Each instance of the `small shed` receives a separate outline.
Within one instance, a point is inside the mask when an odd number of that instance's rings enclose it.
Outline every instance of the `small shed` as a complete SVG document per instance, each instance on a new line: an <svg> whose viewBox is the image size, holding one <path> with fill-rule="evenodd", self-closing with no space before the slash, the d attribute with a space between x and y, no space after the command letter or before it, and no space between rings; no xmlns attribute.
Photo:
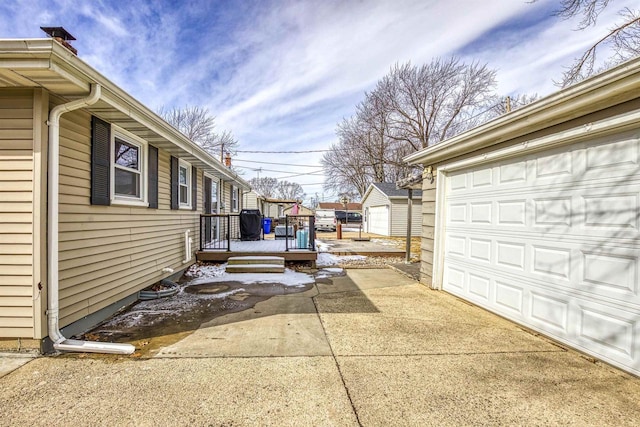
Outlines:
<svg viewBox="0 0 640 427"><path fill-rule="evenodd" d="M365 232L387 236L406 236L407 228L408 190L397 188L395 183L382 182L370 184L362 199L363 219L363 228ZM422 196L421 190L413 190L412 225L411 236L419 237L421 232L422 212L421 202Z"/></svg>
<svg viewBox="0 0 640 427"><path fill-rule="evenodd" d="M299 204L299 208L298 215L305 215L312 216L314 215L314 211L306 206L300 205ZM283 214L286 215L292 215L292 210L294 205L293 204L283 209Z"/></svg>

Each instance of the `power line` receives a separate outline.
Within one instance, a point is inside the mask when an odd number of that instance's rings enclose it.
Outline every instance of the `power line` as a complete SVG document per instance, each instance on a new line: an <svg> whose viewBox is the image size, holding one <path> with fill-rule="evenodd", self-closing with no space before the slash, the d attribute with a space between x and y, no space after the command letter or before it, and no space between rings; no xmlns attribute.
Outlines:
<svg viewBox="0 0 640 427"><path fill-rule="evenodd" d="M316 150L294 151L273 151L251 150L234 150L235 152L240 153L252 153L275 154L291 154L312 153L316 153L334 151L332 150L324 149L326 150Z"/></svg>
<svg viewBox="0 0 640 427"><path fill-rule="evenodd" d="M257 170L269 172L282 173L291 173L296 171L289 170L285 171L281 170L274 170L262 168L256 168L248 166L243 166L237 165L234 167L252 170ZM314 172L306 172L300 173L297 175L311 175L325 173L322 171L316 171Z"/></svg>
<svg viewBox="0 0 640 427"><path fill-rule="evenodd" d="M239 159L233 159L234 162L256 163L261 164L279 165L297 167L309 167L318 168L322 168L325 166L319 165L306 165L298 164L282 163L272 162L258 161Z"/></svg>

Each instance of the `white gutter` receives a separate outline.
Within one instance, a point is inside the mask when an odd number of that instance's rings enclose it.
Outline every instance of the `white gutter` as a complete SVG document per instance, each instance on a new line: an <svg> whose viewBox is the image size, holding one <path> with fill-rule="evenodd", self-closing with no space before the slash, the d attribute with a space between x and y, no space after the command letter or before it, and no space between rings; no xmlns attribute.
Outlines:
<svg viewBox="0 0 640 427"><path fill-rule="evenodd" d="M123 354L132 354L136 348L129 344L105 343L66 339L59 329L59 206L59 126L61 114L94 104L100 99L101 89L100 84L91 84L91 91L88 97L56 106L50 111L48 120L49 146L48 180L49 184L48 199L48 308L47 312L48 320L48 334L56 350L67 351Z"/></svg>

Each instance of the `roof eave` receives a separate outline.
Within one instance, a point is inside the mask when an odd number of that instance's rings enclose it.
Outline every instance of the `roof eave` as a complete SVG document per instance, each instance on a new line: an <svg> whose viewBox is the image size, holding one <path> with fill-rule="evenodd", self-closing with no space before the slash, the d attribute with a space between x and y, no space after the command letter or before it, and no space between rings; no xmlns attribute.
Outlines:
<svg viewBox="0 0 640 427"><path fill-rule="evenodd" d="M43 39L6 39L0 41L0 68L14 69L18 70L22 67L39 68L53 71L78 87L78 92L73 96L84 96L89 93L91 83L97 83L103 87L101 99L111 106L162 137L182 151L189 154L199 161L204 170L233 182L243 189L250 190L250 185L236 174L161 118L154 112L145 106L60 44L51 38ZM68 98L70 94L55 94Z"/></svg>

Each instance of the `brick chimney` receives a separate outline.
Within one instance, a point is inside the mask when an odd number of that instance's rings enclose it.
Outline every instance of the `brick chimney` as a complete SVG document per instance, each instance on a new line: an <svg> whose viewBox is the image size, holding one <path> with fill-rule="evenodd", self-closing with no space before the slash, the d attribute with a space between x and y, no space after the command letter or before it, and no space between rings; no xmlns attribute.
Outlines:
<svg viewBox="0 0 640 427"><path fill-rule="evenodd" d="M62 27L40 27L42 30L57 41L74 54L77 55L77 51L69 42L77 39L69 33Z"/></svg>
<svg viewBox="0 0 640 427"><path fill-rule="evenodd" d="M230 169L231 165L231 156L229 152L226 152L225 161L225 166L229 167Z"/></svg>

